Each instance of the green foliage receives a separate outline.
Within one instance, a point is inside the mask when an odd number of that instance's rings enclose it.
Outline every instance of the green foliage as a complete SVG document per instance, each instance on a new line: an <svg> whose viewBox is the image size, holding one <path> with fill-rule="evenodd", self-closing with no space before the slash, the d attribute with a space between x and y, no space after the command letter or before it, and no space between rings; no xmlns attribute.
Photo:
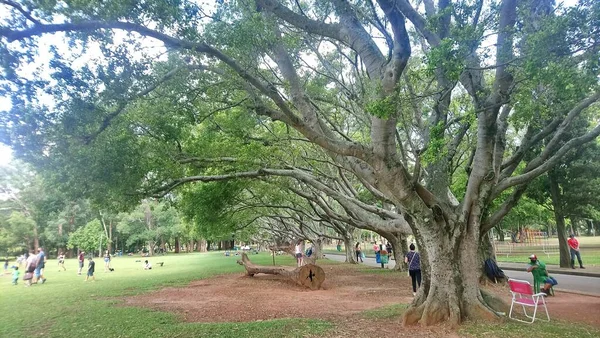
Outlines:
<svg viewBox="0 0 600 338"><path fill-rule="evenodd" d="M372 115L382 119L387 119L396 115L396 97L393 95L389 95L382 98L378 98L373 100L366 104L366 111Z"/></svg>
<svg viewBox="0 0 600 338"><path fill-rule="evenodd" d="M100 241L106 242L101 223L99 220L95 219L87 223L85 226L78 229L69 236L69 239L66 247L70 249L77 248L86 252L92 252L100 247Z"/></svg>
<svg viewBox="0 0 600 338"><path fill-rule="evenodd" d="M445 128L444 124L441 120L437 125L430 127L430 138L428 146L426 150L421 157L423 162L426 164L435 162L436 160L444 157L447 153L445 134Z"/></svg>

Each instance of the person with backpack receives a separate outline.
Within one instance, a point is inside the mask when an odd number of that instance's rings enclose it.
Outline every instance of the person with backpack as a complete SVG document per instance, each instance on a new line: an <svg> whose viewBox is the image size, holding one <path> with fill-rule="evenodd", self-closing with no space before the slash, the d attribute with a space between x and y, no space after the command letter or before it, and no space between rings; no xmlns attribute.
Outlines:
<svg viewBox="0 0 600 338"><path fill-rule="evenodd" d="M409 277L410 275L412 281L413 295L414 296L416 295L417 289L421 284L421 275L420 258L420 254L415 251L416 247L412 242L409 247L410 251L405 255L405 261L408 265L409 273Z"/></svg>

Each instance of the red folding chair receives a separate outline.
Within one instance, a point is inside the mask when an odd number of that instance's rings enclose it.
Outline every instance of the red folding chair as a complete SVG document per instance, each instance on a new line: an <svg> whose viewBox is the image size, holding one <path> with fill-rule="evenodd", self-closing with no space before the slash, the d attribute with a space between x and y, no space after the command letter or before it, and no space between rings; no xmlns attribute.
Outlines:
<svg viewBox="0 0 600 338"><path fill-rule="evenodd" d="M509 318L526 323L531 323L535 322L538 306L543 305L547 316L547 321L551 321L549 315L545 301L545 293L534 293L531 284L527 281L512 279L508 280L512 295L512 301L509 314ZM512 317L513 308L515 304L521 305L525 316L531 319L531 321L527 321ZM528 316L525 306L534 307L533 316Z"/></svg>

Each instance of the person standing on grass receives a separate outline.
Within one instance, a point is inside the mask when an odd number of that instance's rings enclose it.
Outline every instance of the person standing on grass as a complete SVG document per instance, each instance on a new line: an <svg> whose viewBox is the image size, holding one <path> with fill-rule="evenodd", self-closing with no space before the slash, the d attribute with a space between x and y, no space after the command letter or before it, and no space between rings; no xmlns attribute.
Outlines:
<svg viewBox="0 0 600 338"><path fill-rule="evenodd" d="M357 263L360 259L360 262L363 262L362 256L362 252L360 242L357 242L355 246L356 255Z"/></svg>
<svg viewBox="0 0 600 338"><path fill-rule="evenodd" d="M110 270L110 260L111 258L108 250L106 250L104 256L104 272L109 272Z"/></svg>
<svg viewBox="0 0 600 338"><path fill-rule="evenodd" d="M78 259L79 268L78 269L78 275L81 275L82 269L83 269L85 260L84 257L85 252L83 251L82 250L79 254Z"/></svg>
<svg viewBox="0 0 600 338"><path fill-rule="evenodd" d="M85 281L87 282L89 278L90 276L94 282L95 280L94 272L95 270L95 262L94 262L92 257L89 257L88 269Z"/></svg>
<svg viewBox="0 0 600 338"><path fill-rule="evenodd" d="M44 271L46 259L46 256L44 251L42 247L40 247L39 249L38 247L37 265L35 271L35 279L34 283L36 283L41 280L41 284L45 283L46 279L44 276Z"/></svg>
<svg viewBox="0 0 600 338"><path fill-rule="evenodd" d="M13 285L17 285L19 276L18 266L15 266L14 269L12 277L12 283Z"/></svg>
<svg viewBox="0 0 600 338"><path fill-rule="evenodd" d="M300 240L296 243L295 248L295 256L297 260L297 266L299 267L303 265L303 261L302 244L302 240Z"/></svg>
<svg viewBox="0 0 600 338"><path fill-rule="evenodd" d="M59 273L61 271L60 269L62 266L63 271L66 271L66 269L64 265L64 261L65 257L63 253L64 252L60 252L58 257L58 261L59 271L58 269Z"/></svg>
<svg viewBox="0 0 600 338"><path fill-rule="evenodd" d="M570 260L571 267L572 269L576 269L575 268L574 264L576 256L581 269L585 269L585 268L582 263L581 255L580 254L579 243L574 234L570 234L570 237L567 242L568 242L570 253L571 262Z"/></svg>
<svg viewBox="0 0 600 338"><path fill-rule="evenodd" d="M410 251L406 254L405 259L405 263L408 263L409 273L410 278L411 276L413 292L413 296L416 295L417 289L421 284L421 276L420 257L419 253L415 251L415 245L411 243L409 247Z"/></svg>
<svg viewBox="0 0 600 338"><path fill-rule="evenodd" d="M37 256L35 255L33 250L31 250L29 254L28 252L27 259L25 269L24 279L26 282L25 286L27 287L31 286L34 272L36 268L37 262Z"/></svg>

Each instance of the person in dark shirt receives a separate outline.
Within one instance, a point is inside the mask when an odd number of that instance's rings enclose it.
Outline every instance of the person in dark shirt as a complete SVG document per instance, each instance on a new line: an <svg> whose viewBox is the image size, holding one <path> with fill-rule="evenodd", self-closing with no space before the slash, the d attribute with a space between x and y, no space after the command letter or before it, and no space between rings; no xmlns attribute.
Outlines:
<svg viewBox="0 0 600 338"><path fill-rule="evenodd" d="M409 247L410 251L405 255L405 261L408 265L409 271L409 276L411 277L413 290L413 295L416 295L417 289L421 284L421 275L420 258L420 254L414 250L417 248L411 243Z"/></svg>
<svg viewBox="0 0 600 338"><path fill-rule="evenodd" d="M95 262L94 262L92 257L89 258L88 270L87 275L85 281L88 281L89 277L92 277L92 280L95 281L94 271L95 269Z"/></svg>

